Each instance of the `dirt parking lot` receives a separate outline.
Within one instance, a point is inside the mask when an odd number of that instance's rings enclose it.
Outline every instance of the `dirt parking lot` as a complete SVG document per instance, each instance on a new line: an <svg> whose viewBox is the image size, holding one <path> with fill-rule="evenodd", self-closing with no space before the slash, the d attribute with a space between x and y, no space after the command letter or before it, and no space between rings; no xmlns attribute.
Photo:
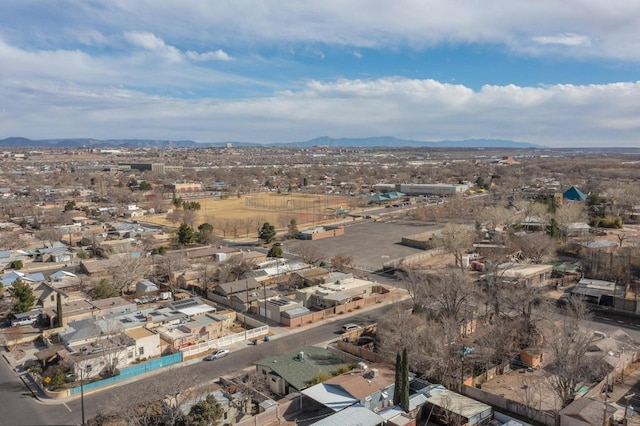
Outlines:
<svg viewBox="0 0 640 426"><path fill-rule="evenodd" d="M437 226L376 222L368 222L364 223L355 223L345 227L345 235L313 241L289 241L284 243L286 251L292 251L300 245L313 245L324 253L324 258L328 260L337 254L344 253L353 256L355 265L360 269L371 271L381 269L384 263L417 253L424 252L421 250L401 245L401 237L424 232L431 231L438 228Z"/></svg>

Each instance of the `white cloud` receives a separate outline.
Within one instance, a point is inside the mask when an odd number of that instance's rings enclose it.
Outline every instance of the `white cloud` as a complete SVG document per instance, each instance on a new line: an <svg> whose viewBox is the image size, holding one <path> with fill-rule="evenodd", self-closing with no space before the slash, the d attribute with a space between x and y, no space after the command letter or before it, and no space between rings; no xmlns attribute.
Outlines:
<svg viewBox="0 0 640 426"><path fill-rule="evenodd" d="M156 52L168 59L177 63L185 57L192 60L201 62L204 61L218 60L227 61L232 58L221 49L214 51L200 53L190 50L183 53L177 48L167 44L160 38L153 34L148 32L129 31L124 33L124 38L131 44L149 51Z"/></svg>
<svg viewBox="0 0 640 426"><path fill-rule="evenodd" d="M68 0L74 7L52 8L40 24L46 27L59 20L99 28L108 28L107 33L121 33L134 28L143 28L151 34L156 34L183 50L194 50L189 43L206 46L213 41L217 46L240 45L246 46L309 43L333 44L358 48L394 47L408 45L418 49L441 44L499 44L527 53L549 54L548 50L534 50L543 46L568 45L576 49L552 50L551 54L592 56L637 61L640 56L640 4L637 0L616 0L613 4L598 0L583 0L577 8L574 3L555 0L490 0L479 2L475 0L407 0L401 3L375 0L328 0L320 2L301 2L297 0L268 0L250 5L234 0L221 0L214 2L207 0L164 0L160 6L156 0L121 1L98 5L79 0ZM35 19L21 0L5 0L12 3L15 14L0 20L7 28L18 27L22 20ZM197 50L216 51L207 47Z"/></svg>
<svg viewBox="0 0 640 426"><path fill-rule="evenodd" d="M558 85L531 87L487 85L477 92L459 84L449 84L436 81L399 78L385 78L372 80L343 80L332 82L311 81L301 90L284 90L268 97L227 99L217 98L178 99L165 96L152 96L136 91L119 88L92 89L85 86L41 80L26 85L16 80L0 85L0 94L4 136L21 135L34 138L67 137L187 139L202 141L240 140L261 142L305 140L324 134L346 137L389 135L408 139L431 140L477 138L495 138L519 140L554 146L637 146L637 135L640 128L640 83L623 83L600 85Z"/></svg>
<svg viewBox="0 0 640 426"><path fill-rule="evenodd" d="M128 31L124 33L124 38L133 45L152 52L156 52L171 61L178 62L182 60L182 54L176 47L167 45L163 40L151 33L147 32Z"/></svg>
<svg viewBox="0 0 640 426"><path fill-rule="evenodd" d="M555 36L538 36L531 38L534 42L545 45L548 44L553 44L576 47L577 46L590 46L591 42L588 37L581 35L567 33Z"/></svg>
<svg viewBox="0 0 640 426"><path fill-rule="evenodd" d="M199 53L192 51L188 51L184 54L190 59L197 61L203 61L216 60L227 61L232 59L227 53L220 49L217 50L203 53Z"/></svg>
<svg viewBox="0 0 640 426"><path fill-rule="evenodd" d="M353 54L354 57L358 59L359 59L363 58L363 54L362 53L358 51L354 51Z"/></svg>

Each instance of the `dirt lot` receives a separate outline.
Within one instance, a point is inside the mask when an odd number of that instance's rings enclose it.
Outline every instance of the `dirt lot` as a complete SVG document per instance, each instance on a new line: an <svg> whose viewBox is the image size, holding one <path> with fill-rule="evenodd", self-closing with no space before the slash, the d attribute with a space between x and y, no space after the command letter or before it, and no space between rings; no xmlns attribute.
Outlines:
<svg viewBox="0 0 640 426"><path fill-rule="evenodd" d="M245 194L239 198L234 196L224 199L216 197L188 198L187 201L198 201L202 207L197 213L197 223L212 223L218 234L224 225L231 227L231 223L236 222L238 236L255 236L260 223L268 222L283 230L292 218L296 219L299 228L336 219L336 209L344 209L354 213L361 210L354 206L357 198L342 196L285 193L281 194L273 193ZM165 225L176 225L167 220L165 215L157 215L150 217L145 217L144 221ZM233 229L227 232L236 233Z"/></svg>
<svg viewBox="0 0 640 426"><path fill-rule="evenodd" d="M365 222L346 226L344 235L315 241L288 241L284 243L287 251L294 251L299 245L312 245L322 251L326 260L340 253L347 253L354 257L354 262L359 269L370 271L381 269L384 263L413 254L424 252L422 250L400 245L402 236L410 235L435 229L433 226L377 222Z"/></svg>

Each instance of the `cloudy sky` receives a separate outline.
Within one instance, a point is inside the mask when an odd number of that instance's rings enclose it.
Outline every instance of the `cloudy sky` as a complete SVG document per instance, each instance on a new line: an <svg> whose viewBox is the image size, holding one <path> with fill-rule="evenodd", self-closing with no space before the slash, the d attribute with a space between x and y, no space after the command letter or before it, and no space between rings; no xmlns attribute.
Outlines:
<svg viewBox="0 0 640 426"><path fill-rule="evenodd" d="M391 136L420 140L451 140L475 138L509 139L557 147L616 146L640 147L640 1L634 0L301 0L2 0L0 4L0 137L22 136L34 139L75 137L164 139L168 140L282 142L307 140L318 136L343 137Z"/></svg>

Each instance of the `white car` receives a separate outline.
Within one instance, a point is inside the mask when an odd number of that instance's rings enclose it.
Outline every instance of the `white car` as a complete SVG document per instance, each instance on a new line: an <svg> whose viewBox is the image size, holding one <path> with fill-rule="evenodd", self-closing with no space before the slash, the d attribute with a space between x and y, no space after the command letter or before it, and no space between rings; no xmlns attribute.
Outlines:
<svg viewBox="0 0 640 426"><path fill-rule="evenodd" d="M230 351L226 349L220 349L208 355L203 359L206 361L210 361L221 358L225 357L229 355Z"/></svg>

